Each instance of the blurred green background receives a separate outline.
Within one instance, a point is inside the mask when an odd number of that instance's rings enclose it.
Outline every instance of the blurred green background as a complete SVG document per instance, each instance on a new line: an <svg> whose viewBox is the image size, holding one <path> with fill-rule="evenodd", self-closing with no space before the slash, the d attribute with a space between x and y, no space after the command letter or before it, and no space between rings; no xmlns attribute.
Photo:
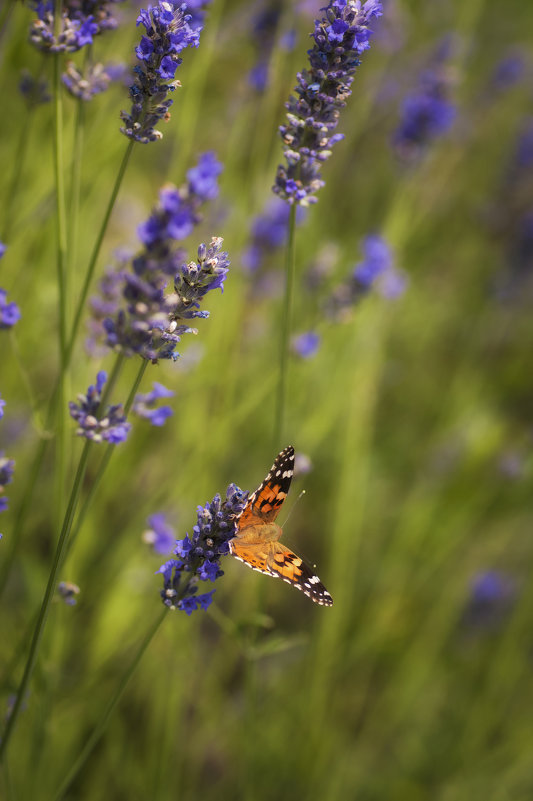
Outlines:
<svg viewBox="0 0 533 801"><path fill-rule="evenodd" d="M303 799L377 801L515 801L533 797L533 636L532 373L531 272L533 253L517 246L517 222L533 208L533 158L512 171L517 142L532 111L533 5L523 2L389 0L338 127L346 136L324 169L326 185L298 230L294 331L319 330L322 344L314 357L290 362L287 443L310 458L312 470L294 481L289 503L306 489L285 530L284 541L313 563L335 600L331 609L317 607L300 593L226 558L210 613L169 614L137 669L95 750L66 797L83 800ZM148 216L163 182L181 183L200 152L213 149L224 165L220 194L188 244L191 259L199 242L220 234L233 262L224 293L208 297L209 320L199 322L199 338L183 338L181 363L148 366L143 391L156 379L175 391L174 415L162 430L138 422L128 442L119 446L61 576L82 588L75 607L54 603L25 710L14 735L0 793L8 799L52 798L110 700L142 637L160 612L158 567L163 560L142 539L148 514L164 510L180 538L195 525L195 509L233 482L250 491L260 483L276 453L272 440L282 295L241 266L254 220L268 201L281 150L277 132L297 71L303 68L314 15L312 4L282 3L265 92L254 92L247 79L259 53L251 32L256 4L213 0L198 50L186 51L174 103L162 142L135 148L98 263L99 276L117 247L137 248L136 226ZM18 3L4 7L0 48L2 91L2 215L11 215L8 250L0 265L0 283L24 315L12 335L2 331L0 392L7 403L0 429L0 447L17 462L8 511L1 518L5 555L57 370L57 303L51 103L28 112L17 87L22 69L47 77L51 64L26 42L32 11ZM32 624L48 577L59 521L52 486L55 454L49 449L3 597L0 642L4 710L17 685ZM119 110L130 107L125 86L117 83L85 106L80 219L68 245L72 300L76 298L126 142L119 132ZM452 37L448 61L458 115L453 126L416 164L401 165L390 147L403 99L445 37ZM385 235L410 283L394 302L372 291L341 322L324 315L326 298L361 258L360 241L371 231ZM132 64L137 6L120 5L121 25L95 42L93 56ZM111 360L88 358L80 342L69 380L68 398L76 397ZM65 98L67 187L74 155L75 101ZM509 56L521 59L520 79L504 87L493 80L496 67ZM309 270L326 259L330 269L319 289L308 289ZM282 280L283 248L269 255L268 270ZM82 446L72 427L68 456L73 471ZM138 366L131 363L122 379L120 400L126 396ZM288 30L297 31L293 50L282 45Z"/></svg>

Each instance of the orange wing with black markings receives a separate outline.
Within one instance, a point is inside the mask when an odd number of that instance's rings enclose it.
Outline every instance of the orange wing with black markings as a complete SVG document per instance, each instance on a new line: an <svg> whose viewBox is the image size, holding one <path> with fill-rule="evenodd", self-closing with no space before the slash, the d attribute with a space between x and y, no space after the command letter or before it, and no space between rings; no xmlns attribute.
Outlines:
<svg viewBox="0 0 533 801"><path fill-rule="evenodd" d="M238 523L238 528L241 529L254 523L264 522L266 523L273 522L276 518L283 502L287 496L290 486L294 470L294 449L291 445L278 454L267 476L255 492L251 495Z"/></svg>

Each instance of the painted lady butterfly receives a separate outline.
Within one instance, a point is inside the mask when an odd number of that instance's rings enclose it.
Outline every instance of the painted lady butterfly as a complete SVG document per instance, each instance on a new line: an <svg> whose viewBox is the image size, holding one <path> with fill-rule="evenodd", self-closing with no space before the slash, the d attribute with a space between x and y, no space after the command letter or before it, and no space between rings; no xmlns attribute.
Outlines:
<svg viewBox="0 0 533 801"><path fill-rule="evenodd" d="M229 542L230 552L238 559L253 569L274 577L279 577L303 592L317 604L329 606L333 603L331 596L314 572L313 568L278 540L283 530L274 522L288 493L294 469L294 448L290 446L279 453L270 471L258 489L251 495L245 508L238 521L238 529L236 535Z"/></svg>

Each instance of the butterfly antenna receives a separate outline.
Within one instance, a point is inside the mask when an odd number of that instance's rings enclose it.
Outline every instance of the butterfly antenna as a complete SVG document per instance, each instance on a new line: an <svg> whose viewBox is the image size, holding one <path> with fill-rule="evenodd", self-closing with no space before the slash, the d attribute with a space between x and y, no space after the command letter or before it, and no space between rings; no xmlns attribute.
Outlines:
<svg viewBox="0 0 533 801"><path fill-rule="evenodd" d="M298 496L291 507L285 520L284 521L282 528L285 526L293 512L295 507L298 502L302 497L302 496L306 494L306 490L304 489L303 489Z"/></svg>

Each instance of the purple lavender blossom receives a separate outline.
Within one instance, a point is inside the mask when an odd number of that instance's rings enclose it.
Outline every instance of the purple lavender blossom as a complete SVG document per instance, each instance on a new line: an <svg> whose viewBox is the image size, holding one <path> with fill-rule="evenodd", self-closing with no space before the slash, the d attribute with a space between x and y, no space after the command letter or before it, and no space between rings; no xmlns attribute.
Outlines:
<svg viewBox="0 0 533 801"><path fill-rule="evenodd" d="M165 513L160 512L150 515L147 519L147 523L149 527L142 535L143 541L151 545L155 552L162 555L169 554L176 541L175 530L167 521Z"/></svg>
<svg viewBox="0 0 533 801"><path fill-rule="evenodd" d="M179 609L189 614L197 609L206 609L211 603L214 590L198 595L199 581L209 581L213 582L224 574L220 567L220 557L229 552L228 541L235 535L236 521L246 505L248 493L242 491L235 484L231 484L227 489L225 502L218 493L211 503L198 507L197 522L193 529L193 534L177 541L174 553L177 558L168 561L156 572L163 574L164 586L161 595L164 604L171 609Z"/></svg>
<svg viewBox="0 0 533 801"><path fill-rule="evenodd" d="M222 238L213 238L209 246L199 245L197 262L181 263L182 253L170 249L166 236L168 225L164 225L162 239L157 238L156 226L152 226L145 234L149 241L146 250L133 261L134 273L124 273L124 287L123 294L127 304L112 318L104 320L108 346L129 356L136 354L155 363L160 359L176 359L179 355L174 351L183 334L198 332L187 324L179 324L180 320L209 317L209 312L200 310L200 303L208 292L217 288L223 289L223 284L229 268L228 254L221 250ZM174 293L165 293L167 276L174 274Z"/></svg>
<svg viewBox="0 0 533 801"><path fill-rule="evenodd" d="M99 63L88 65L84 74L72 61L68 61L66 70L62 76L62 81L68 92L74 97L85 102L90 101L96 95L106 91L111 81L111 78L103 64Z"/></svg>
<svg viewBox="0 0 533 801"><path fill-rule="evenodd" d="M393 146L396 153L402 161L410 163L416 162L422 157L433 142L448 132L456 118L457 110L450 97L452 83L450 71L438 64L432 69L427 70L422 74L418 91L407 96L403 102L401 118L393 137Z"/></svg>
<svg viewBox="0 0 533 801"><path fill-rule="evenodd" d="M320 345L321 339L320 335L316 332L310 331L297 336L292 339L292 349L295 354L304 359L312 358L316 353Z"/></svg>
<svg viewBox="0 0 533 801"><path fill-rule="evenodd" d="M254 90L260 93L264 91L268 84L269 63L275 43L282 10L282 3L277 0L264 0L258 11L254 13L251 24L251 39L257 51L257 59L255 65L250 71L248 77L248 83Z"/></svg>
<svg viewBox="0 0 533 801"><path fill-rule="evenodd" d="M223 170L223 165L217 160L216 155L213 151L208 151L200 156L197 166L190 169L187 173L189 196L198 198L199 202L203 202L214 199L218 196L219 189L218 184L218 177Z"/></svg>
<svg viewBox="0 0 533 801"><path fill-rule="evenodd" d="M79 586L78 586L72 582L66 581L61 581L58 585L57 590L59 595L67 605L73 606L77 604L76 595L79 595L80 590Z"/></svg>
<svg viewBox="0 0 533 801"><path fill-rule="evenodd" d="M45 78L40 77L34 78L28 70L24 69L21 73L21 77L19 83L19 90L25 99L28 107L30 108L50 102L52 97L49 89L48 82Z"/></svg>
<svg viewBox="0 0 533 801"><path fill-rule="evenodd" d="M173 397L175 393L168 389L158 382L153 382L153 390L149 393L136 395L133 405L132 410L135 414L146 419L153 425L159 427L163 426L167 419L174 414L171 407L167 406L157 406L158 401L162 398Z"/></svg>
<svg viewBox="0 0 533 801"><path fill-rule="evenodd" d="M473 577L470 583L470 596L464 614L463 622L470 627L481 629L492 629L501 624L509 613L517 596L517 586L514 580L500 571L495 569L479 572Z"/></svg>
<svg viewBox="0 0 533 801"><path fill-rule="evenodd" d="M391 267L378 279L377 286L378 291L386 300L395 300L404 294L408 286L409 280L407 275L404 271Z"/></svg>
<svg viewBox="0 0 533 801"><path fill-rule="evenodd" d="M385 271L390 269L392 265L392 254L389 247L383 238L378 235L373 234L366 237L363 243L364 260L356 265L353 274L354 279L365 288L369 288Z"/></svg>
<svg viewBox="0 0 533 801"><path fill-rule="evenodd" d="M22 316L19 308L15 302L7 302L7 292L0 288L0 330L4 329L8 329L14 326Z"/></svg>
<svg viewBox="0 0 533 801"><path fill-rule="evenodd" d="M308 51L310 67L297 75L298 84L295 88L298 97L291 96L286 105L288 124L280 126L280 134L284 143L287 166L279 165L273 191L289 203L305 205L316 202L316 193L324 184L321 175L321 165L331 156L331 147L344 137L340 134L332 134L338 124L340 112L351 92L351 86L355 72L360 63L360 55L371 46L369 42L372 32L368 26L373 18L381 16L382 10L380 0L367 0L362 6L360 0L330 0L325 12L325 17L315 21L314 46Z"/></svg>
<svg viewBox="0 0 533 801"><path fill-rule="evenodd" d="M0 242L0 259L3 257L7 249L7 247L4 243Z"/></svg>
<svg viewBox="0 0 533 801"><path fill-rule="evenodd" d="M0 397L0 419L2 419L4 415L4 408L7 402Z"/></svg>
<svg viewBox="0 0 533 801"><path fill-rule="evenodd" d="M186 4L187 10L187 14L190 15L189 25L194 30L202 30L204 25L207 7L211 4L212 0L187 0Z"/></svg>
<svg viewBox="0 0 533 801"><path fill-rule="evenodd" d="M15 461L6 457L3 451L0 451L0 512L8 509L8 499L3 494L5 487L12 482L15 465Z"/></svg>
<svg viewBox="0 0 533 801"><path fill-rule="evenodd" d="M362 242L363 259L357 263L350 277L335 288L326 303L326 314L336 320L341 320L350 315L351 311L360 301L375 286L382 295L389 299L393 299L401 295L407 286L407 277L395 267L392 250L384 238L376 234L370 234Z"/></svg>
<svg viewBox="0 0 533 801"><path fill-rule="evenodd" d="M118 25L112 13L112 5L123 0L66 0L62 5L62 15L58 33L55 16L55 8L53 0L34 0L34 7L38 17L32 24L29 38L36 48L42 51L55 53L62 52L72 53L93 42L93 37L107 30L113 29Z"/></svg>
<svg viewBox="0 0 533 801"><path fill-rule="evenodd" d="M186 47L198 47L201 27L193 29L190 25L191 15L183 12L182 7L175 7L170 3L162 0L157 5L149 6L147 10L142 9L137 19L137 25L142 24L146 31L136 49L136 53L139 64L134 68L135 82L130 88L130 95L132 106L130 114L122 110L121 116L124 126L119 130L129 138L145 144L162 138L162 133L154 128L162 118L167 122L170 117L169 109L173 101L165 96L176 89L180 84L174 77L177 67L183 62L179 55Z"/></svg>
<svg viewBox="0 0 533 801"><path fill-rule="evenodd" d="M260 215L255 218L252 225L252 233L251 242L243 254L242 261L245 267L251 272L256 272L262 267L265 260L284 245L287 238L289 213L288 204L277 198L271 198ZM305 217L304 208L297 208L296 223L300 223Z"/></svg>
<svg viewBox="0 0 533 801"><path fill-rule="evenodd" d="M122 295L123 279L123 272L131 258L131 253L116 252L115 257L118 263L114 266L108 266L98 284L98 295L92 296L89 301L90 316L87 323L89 330L89 334L85 342L85 346L88 353L95 357L101 357L107 353L107 347L105 343L106 336L103 324L105 319L116 314L119 308Z"/></svg>
<svg viewBox="0 0 533 801"><path fill-rule="evenodd" d="M100 371L97 375L96 384L89 386L87 393L78 395L78 403L69 402L70 416L78 423L77 434L97 443L105 441L114 445L125 441L131 428L131 424L126 421L121 404L107 406L106 410L101 409L102 391L108 376L105 371Z"/></svg>
<svg viewBox="0 0 533 801"><path fill-rule="evenodd" d="M507 90L520 82L525 75L526 71L526 62L523 54L515 52L507 55L498 62L491 76L490 83L491 93L495 91L502 92Z"/></svg>

